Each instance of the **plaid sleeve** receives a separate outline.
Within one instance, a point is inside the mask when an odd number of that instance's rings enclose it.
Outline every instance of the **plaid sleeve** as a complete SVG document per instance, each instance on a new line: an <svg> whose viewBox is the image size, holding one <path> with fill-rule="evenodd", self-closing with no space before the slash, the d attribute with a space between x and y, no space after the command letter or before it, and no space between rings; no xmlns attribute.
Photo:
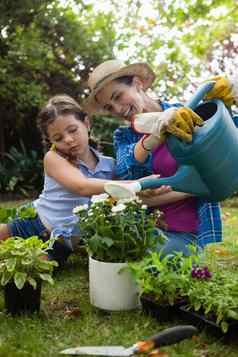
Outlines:
<svg viewBox="0 0 238 357"><path fill-rule="evenodd" d="M198 241L199 245L203 247L208 244L212 243L221 242L222 240L222 225L220 207L219 203L211 203L200 200L198 202L198 208L199 222L200 220L198 231Z"/></svg>
<svg viewBox="0 0 238 357"><path fill-rule="evenodd" d="M134 149L136 144L142 136L142 134L138 134L134 132L128 127L122 127L117 129L114 133L114 148L116 155L116 166L115 173L118 178L130 180L131 179L135 179L150 175L152 174L152 157L151 152L145 162L141 163L136 160L134 154Z"/></svg>

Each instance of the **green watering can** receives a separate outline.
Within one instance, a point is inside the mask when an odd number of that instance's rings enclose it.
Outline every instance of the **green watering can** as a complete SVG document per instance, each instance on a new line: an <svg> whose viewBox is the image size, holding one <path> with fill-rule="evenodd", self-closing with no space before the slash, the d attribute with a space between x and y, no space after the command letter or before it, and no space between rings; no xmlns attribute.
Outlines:
<svg viewBox="0 0 238 357"><path fill-rule="evenodd" d="M207 82L202 85L191 99L186 105L202 117L205 122L203 126L196 129L191 143L187 143L178 139L174 135L169 135L167 139L167 143L169 150L173 156L180 165L175 175L169 177L161 178L145 179L136 184L135 187L128 185L128 190L125 186L115 182L105 185L105 190L111 195L118 198L127 198L141 190L155 188L165 185L171 186L173 190L177 191L190 193L203 198L209 201L221 201L235 193L238 189L238 131L232 119L229 111L222 101L217 99L207 101L199 104L205 95L213 86L215 82Z"/></svg>

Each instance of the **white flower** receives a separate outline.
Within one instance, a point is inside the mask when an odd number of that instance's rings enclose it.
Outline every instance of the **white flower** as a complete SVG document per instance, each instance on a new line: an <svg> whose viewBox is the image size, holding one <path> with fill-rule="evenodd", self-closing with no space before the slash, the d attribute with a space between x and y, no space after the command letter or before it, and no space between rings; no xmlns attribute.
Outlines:
<svg viewBox="0 0 238 357"><path fill-rule="evenodd" d="M116 213L122 211L126 209L126 205L122 204L124 203L121 203L117 204L118 205L112 207L111 211L114 213Z"/></svg>
<svg viewBox="0 0 238 357"><path fill-rule="evenodd" d="M109 198L109 195L105 193L102 193L104 194L94 195L91 197L91 202L94 203L103 202Z"/></svg>
<svg viewBox="0 0 238 357"><path fill-rule="evenodd" d="M73 210L73 214L76 214L84 210L87 210L88 208L88 204L83 204L85 205L80 205L75 207Z"/></svg>
<svg viewBox="0 0 238 357"><path fill-rule="evenodd" d="M132 202L136 202L137 200L136 201L136 196L134 197L128 198L120 199L117 201L117 205L122 203L125 204Z"/></svg>
<svg viewBox="0 0 238 357"><path fill-rule="evenodd" d="M147 209L147 205L144 204L140 207L143 209Z"/></svg>
<svg viewBox="0 0 238 357"><path fill-rule="evenodd" d="M137 196L136 195L135 200L137 203L142 203L142 200Z"/></svg>

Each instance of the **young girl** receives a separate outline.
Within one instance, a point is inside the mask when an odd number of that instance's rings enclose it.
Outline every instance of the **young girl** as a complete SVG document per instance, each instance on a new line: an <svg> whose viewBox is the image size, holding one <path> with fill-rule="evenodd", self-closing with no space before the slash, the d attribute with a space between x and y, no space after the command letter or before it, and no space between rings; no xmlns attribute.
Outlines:
<svg viewBox="0 0 238 357"><path fill-rule="evenodd" d="M99 194L103 192L104 183L113 178L114 164L114 159L104 156L91 147L89 143L89 132L90 126L88 117L81 109L79 105L71 97L64 95L52 97L39 114L37 123L42 135L43 141L50 149L45 155L44 160L44 171L45 175L43 191L33 203L37 213L37 217L33 219L15 220L9 224L0 224L0 240L4 240L13 236L19 236L25 238L35 235L39 236L41 239L46 240L51 236L59 239L54 243L53 248L49 253L50 257L59 261L65 261L71 252L79 237L79 231L76 216L73 215L73 208L78 205L89 204L90 198L93 194Z"/></svg>

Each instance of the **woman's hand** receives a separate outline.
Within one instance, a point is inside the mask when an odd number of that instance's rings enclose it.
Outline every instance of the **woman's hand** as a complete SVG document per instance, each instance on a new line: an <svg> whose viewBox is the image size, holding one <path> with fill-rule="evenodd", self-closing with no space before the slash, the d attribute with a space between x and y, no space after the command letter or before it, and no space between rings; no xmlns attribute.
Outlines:
<svg viewBox="0 0 238 357"><path fill-rule="evenodd" d="M138 195L142 200L161 195L172 191L172 189L171 187L166 185L162 185L161 187L153 189L147 189L139 192Z"/></svg>
<svg viewBox="0 0 238 357"><path fill-rule="evenodd" d="M206 100L215 99L219 99L223 101L226 106L230 106L236 103L237 105L238 101L238 78L236 77L228 77L219 76L209 79L209 81L215 81L215 85L214 86L208 93L205 97Z"/></svg>
<svg viewBox="0 0 238 357"><path fill-rule="evenodd" d="M163 112L158 112L138 114L133 117L131 121L132 128L137 132L146 134L141 141L141 144L144 150L150 151L154 149L159 143L164 141L167 133L171 133L180 139L188 142L192 142L192 135L196 126L200 126L203 125L203 119L193 111L189 108L181 107L183 108L173 108L168 109Z"/></svg>

